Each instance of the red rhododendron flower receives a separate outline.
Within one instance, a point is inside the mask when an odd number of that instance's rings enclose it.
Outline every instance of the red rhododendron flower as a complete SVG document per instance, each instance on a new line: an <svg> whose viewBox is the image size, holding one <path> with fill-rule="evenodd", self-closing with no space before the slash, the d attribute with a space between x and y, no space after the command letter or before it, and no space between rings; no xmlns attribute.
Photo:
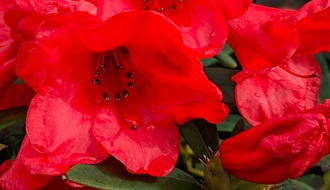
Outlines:
<svg viewBox="0 0 330 190"><path fill-rule="evenodd" d="M141 0L100 0L98 6L98 12L100 17L104 20L116 14L129 10L147 10L164 16L175 24L179 29L184 39L184 43L195 50L199 57L208 57L214 55L219 52L224 44L227 37L227 30L226 23L219 6L212 0L179 0L175 1L171 0L149 0L145 1ZM240 9L235 11L241 11Z"/></svg>
<svg viewBox="0 0 330 190"><path fill-rule="evenodd" d="M62 0L61 1L55 0L48 1L34 0L11 0L7 1L3 0L0 3L0 28L1 32L0 37L0 74L1 78L0 83L0 93L6 89L17 78L15 74L15 60L18 47L19 49L20 44L27 40L33 39L34 32L41 22L47 18L47 15L54 13L61 14L79 11L86 11L92 14L96 14L96 1L87 2L83 0L76 1Z"/></svg>
<svg viewBox="0 0 330 190"><path fill-rule="evenodd" d="M313 1L297 11L287 11L255 5L251 5L248 11L241 17L228 22L229 30L229 42L241 63L243 68L242 72L233 77L233 81L237 82L236 91L236 102L241 113L251 124L256 125L267 121L276 117L280 117L292 113L296 113L315 106L317 102L318 92L320 80L320 69L312 54L321 50L328 50L329 43L321 41L319 37L314 33L319 33L327 40L329 33L325 27L321 27L322 24L329 25L326 12L329 11L329 5L325 5L321 9L317 1ZM309 24L307 30L307 23L316 22L317 26ZM310 10L312 6L315 8L315 14ZM311 40L312 36L316 40Z"/></svg>
<svg viewBox="0 0 330 190"><path fill-rule="evenodd" d="M157 176L168 174L177 160L179 136L176 123L181 124L196 118L203 118L213 123L221 122L228 112L227 106L220 102L222 97L221 93L204 75L199 60L191 54L191 50L183 44L181 35L177 29L164 18L152 13L144 12L127 12L113 16L101 24L98 19L85 13L78 13L63 17L55 15L40 26L36 32L35 40L24 44L20 49L18 60L17 73L24 81L38 91L31 103L27 118L27 132L32 144L40 153L47 154L50 163L56 165L73 165L79 163L96 163L107 157L109 153L124 163L128 170L134 173L146 173Z"/></svg>
<svg viewBox="0 0 330 190"><path fill-rule="evenodd" d="M321 104L309 110L297 114L284 116L253 127L231 138L224 140L219 147L220 157L223 167L231 173L239 178L253 182L260 183L278 183L288 178L298 178L307 169L315 164L328 152L329 140L330 114L330 98Z"/></svg>

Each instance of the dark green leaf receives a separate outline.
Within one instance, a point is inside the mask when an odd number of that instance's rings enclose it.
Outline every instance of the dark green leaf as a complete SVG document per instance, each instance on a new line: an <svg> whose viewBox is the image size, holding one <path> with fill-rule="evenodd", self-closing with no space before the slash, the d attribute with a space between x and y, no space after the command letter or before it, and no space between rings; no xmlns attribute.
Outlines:
<svg viewBox="0 0 330 190"><path fill-rule="evenodd" d="M210 152L208 150L207 145L206 145L202 136L198 128L194 122L192 121L189 122L181 126L178 126L180 133L184 139L185 141L191 148L197 157L205 161L208 161L205 159L205 155L208 158L212 157L211 156Z"/></svg>
<svg viewBox="0 0 330 190"><path fill-rule="evenodd" d="M328 65L327 61L323 55L321 54L319 54L315 56L318 61L319 64L321 68L322 73L321 77L321 84L319 96L320 102L327 98L330 98L330 69Z"/></svg>
<svg viewBox="0 0 330 190"><path fill-rule="evenodd" d="M276 188L273 189L275 190L314 190L313 188L306 184L297 180L293 180L287 179L289 180L284 181L281 185Z"/></svg>
<svg viewBox="0 0 330 190"><path fill-rule="evenodd" d="M307 174L309 175L304 175L297 179L298 180L314 188L318 189L322 187L323 185L323 177L321 175L311 174Z"/></svg>
<svg viewBox="0 0 330 190"><path fill-rule="evenodd" d="M125 167L119 162L113 158L111 158L99 164L95 165L77 165L71 168L67 173L68 180L74 182L90 187L101 189L114 190L164 190L171 189L194 190L201 189L201 187L198 183L193 177L179 169L175 168L169 175L162 177L158 178L150 176L144 175L134 175L126 171Z"/></svg>
<svg viewBox="0 0 330 190"><path fill-rule="evenodd" d="M212 67L213 68L204 68L204 71L206 75L209 79L211 81L218 87L220 88L223 94L223 101L227 106L232 107L236 107L235 99L234 95L235 83L231 80L232 76L239 72L238 70L235 70Z"/></svg>
<svg viewBox="0 0 330 190"><path fill-rule="evenodd" d="M241 132L242 132L247 129L247 127L244 119L242 118L240 118L237 122L231 134L231 137L236 135L240 133Z"/></svg>
<svg viewBox="0 0 330 190"><path fill-rule="evenodd" d="M201 60L203 67L209 67L214 65L217 64L218 61L214 58L213 57L211 58L203 59Z"/></svg>
<svg viewBox="0 0 330 190"><path fill-rule="evenodd" d="M232 132L236 124L242 117L238 115L234 114L229 114L226 118L222 123L217 124L218 131Z"/></svg>
<svg viewBox="0 0 330 190"><path fill-rule="evenodd" d="M196 125L207 147L209 147L214 151L216 151L218 149L219 143L219 138L217 130L217 125L213 124L210 123L202 119L198 119L200 120L195 120L193 121Z"/></svg>
<svg viewBox="0 0 330 190"><path fill-rule="evenodd" d="M227 43L226 42L222 50L220 51L228 54L234 53L233 52L233 51L229 44Z"/></svg>
<svg viewBox="0 0 330 190"><path fill-rule="evenodd" d="M322 161L319 161L316 165L316 166L320 166L322 170L323 171L325 172L330 171L330 155L328 155L324 156L321 160Z"/></svg>
<svg viewBox="0 0 330 190"><path fill-rule="evenodd" d="M24 82L19 78L17 78L14 82L14 84L24 84Z"/></svg>
<svg viewBox="0 0 330 190"><path fill-rule="evenodd" d="M226 53L222 51L220 53L214 56L214 57L219 63L225 67L230 69L234 69L238 67L238 63L229 55Z"/></svg>

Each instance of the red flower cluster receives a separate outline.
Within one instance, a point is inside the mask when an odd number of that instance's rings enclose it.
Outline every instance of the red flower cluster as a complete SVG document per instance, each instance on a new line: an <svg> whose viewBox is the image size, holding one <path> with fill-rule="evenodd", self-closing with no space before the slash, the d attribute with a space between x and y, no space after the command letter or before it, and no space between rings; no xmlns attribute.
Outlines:
<svg viewBox="0 0 330 190"><path fill-rule="evenodd" d="M278 183L288 178L297 178L308 168L312 166L328 153L330 120L330 105L328 100L317 106L318 92L320 85L320 69L313 55L321 51L329 51L330 27L330 0L314 0L307 4L297 11L275 9L252 4L242 17L228 22L229 34L228 41L234 50L243 68L241 72L232 78L236 83L236 102L241 113L254 127L234 137L224 141L219 147L220 157L224 168L239 178L259 183Z"/></svg>
<svg viewBox="0 0 330 190"><path fill-rule="evenodd" d="M236 101L240 112L254 127L223 142L219 147L220 157L224 168L239 178L260 183L275 183L290 177L295 179L329 152L330 103L328 99L318 106L317 100L320 83L320 69L312 55L321 51L330 51L330 30L329 26L330 0L313 0L297 11L276 9L252 4L250 0L235 0L231 1L217 0L90 0L46 0L2 0L0 4L1 17L0 24L0 74L2 78L0 82L1 109L29 104L26 126L27 133L15 162L7 161L0 168L0 185L5 189L36 189L45 186L53 176L63 175L75 164L96 164L111 155L121 161L131 173L159 176L167 175L172 169L177 161L179 135L177 126L193 119L202 118L213 124L223 121L229 111L222 101L222 92L206 78L203 72L199 58L211 57L220 51L227 39L242 65L242 71L232 78L236 83ZM28 86L10 86L18 75ZM23 100L20 93L15 97L9 97L15 91L29 94Z"/></svg>

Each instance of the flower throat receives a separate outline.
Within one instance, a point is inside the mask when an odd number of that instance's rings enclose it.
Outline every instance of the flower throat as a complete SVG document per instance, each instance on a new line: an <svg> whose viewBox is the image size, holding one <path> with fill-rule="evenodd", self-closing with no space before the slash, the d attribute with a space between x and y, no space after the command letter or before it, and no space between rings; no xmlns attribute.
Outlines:
<svg viewBox="0 0 330 190"><path fill-rule="evenodd" d="M134 85L134 76L129 67L129 53L127 48L123 47L119 47L109 51L97 53L96 57L95 66L95 71L94 76L92 80L93 86L97 87L97 91L101 91L102 96L100 103L115 102L121 103L124 105L124 110L120 110L124 116L128 116L130 121L132 121L129 113L125 103L125 99L129 97L130 92ZM137 126L135 122L131 122L132 129L136 130Z"/></svg>

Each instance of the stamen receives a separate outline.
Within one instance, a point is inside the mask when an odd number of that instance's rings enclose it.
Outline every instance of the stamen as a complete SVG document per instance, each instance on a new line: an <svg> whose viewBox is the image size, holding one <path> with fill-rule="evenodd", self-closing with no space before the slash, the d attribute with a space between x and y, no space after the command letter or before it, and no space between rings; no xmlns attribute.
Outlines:
<svg viewBox="0 0 330 190"><path fill-rule="evenodd" d="M116 96L116 100L119 101L121 100L121 97L119 93L117 93Z"/></svg>
<svg viewBox="0 0 330 190"><path fill-rule="evenodd" d="M125 88L123 91L123 95L125 98L128 97L128 92Z"/></svg>
<svg viewBox="0 0 330 190"><path fill-rule="evenodd" d="M133 78L133 74L129 72L127 72L127 76L130 80L131 79Z"/></svg>
<svg viewBox="0 0 330 190"><path fill-rule="evenodd" d="M109 102L110 98L107 92L104 92L104 98L107 102L108 100Z"/></svg>
<svg viewBox="0 0 330 190"><path fill-rule="evenodd" d="M97 86L99 86L100 82L100 80L96 78L93 78L93 84Z"/></svg>
<svg viewBox="0 0 330 190"><path fill-rule="evenodd" d="M128 82L127 85L130 89L131 88L133 87L133 83L132 82Z"/></svg>
<svg viewBox="0 0 330 190"><path fill-rule="evenodd" d="M138 128L138 126L134 125L131 127L133 130L137 130Z"/></svg>

